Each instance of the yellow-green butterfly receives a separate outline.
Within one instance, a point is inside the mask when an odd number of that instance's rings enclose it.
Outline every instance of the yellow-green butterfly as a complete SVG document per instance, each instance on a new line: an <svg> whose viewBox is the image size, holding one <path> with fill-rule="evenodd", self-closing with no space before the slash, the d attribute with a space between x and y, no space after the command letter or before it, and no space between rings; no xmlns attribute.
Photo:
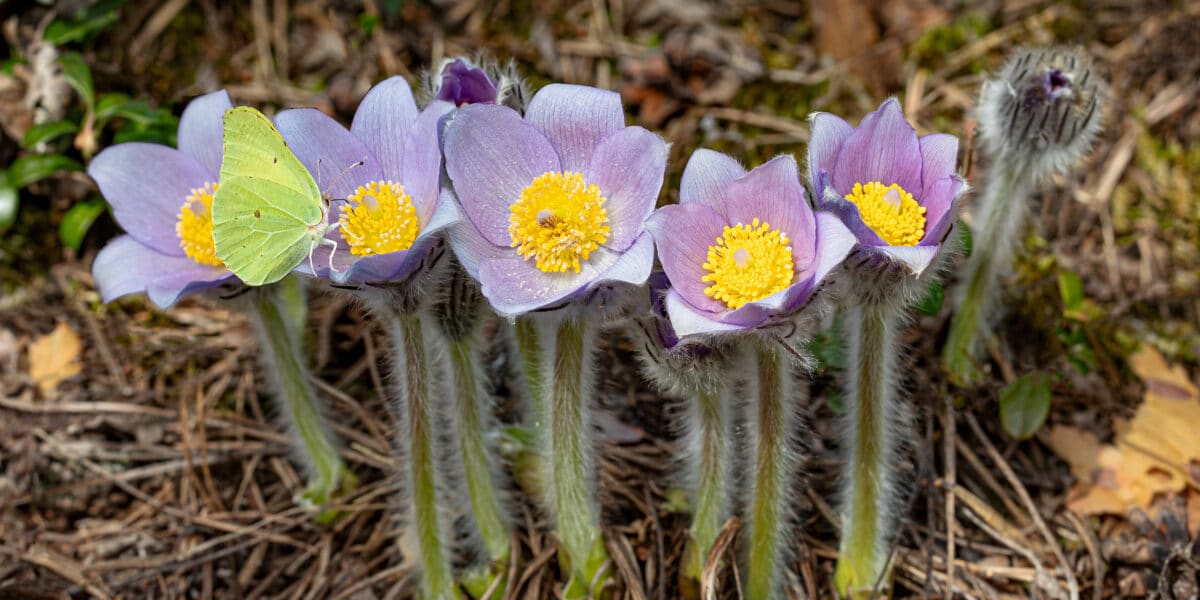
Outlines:
<svg viewBox="0 0 1200 600"><path fill-rule="evenodd" d="M224 152L212 208L213 236L217 258L246 284L256 286L277 282L300 264L319 245L338 245L324 237L331 227L327 222L328 204L310 173L288 147L278 130L265 115L252 107L237 107L226 111L223 118Z"/></svg>

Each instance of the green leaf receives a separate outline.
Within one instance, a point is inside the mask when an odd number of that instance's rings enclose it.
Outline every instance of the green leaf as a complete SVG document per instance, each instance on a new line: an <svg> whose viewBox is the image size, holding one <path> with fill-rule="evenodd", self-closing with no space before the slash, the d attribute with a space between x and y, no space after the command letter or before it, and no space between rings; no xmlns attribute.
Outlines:
<svg viewBox="0 0 1200 600"><path fill-rule="evenodd" d="M107 206L101 198L95 197L72 206L64 216L59 228L59 239L63 245L76 250L80 247L86 234L96 219L105 212Z"/></svg>
<svg viewBox="0 0 1200 600"><path fill-rule="evenodd" d="M60 171L79 171L83 168L78 162L68 157L56 154L39 154L23 156L12 163L8 172L8 186L19 189L46 178Z"/></svg>
<svg viewBox="0 0 1200 600"><path fill-rule="evenodd" d="M920 312L926 315L933 316L937 315L940 311L944 301L944 286L939 282L935 281L930 285L922 299L917 302L916 307Z"/></svg>
<svg viewBox="0 0 1200 600"><path fill-rule="evenodd" d="M177 121L169 111L152 107L146 102L142 100L134 100L123 94L117 93L103 94L97 101L96 110L96 117L98 126L102 126L108 121L114 118L123 118L144 126L159 124L166 124L173 127L177 125Z"/></svg>
<svg viewBox="0 0 1200 600"><path fill-rule="evenodd" d="M77 11L72 17L55 20L46 27L43 37L46 41L58 46L87 40L112 25L117 21L116 9L125 4L126 0L102 0L90 4L87 8Z"/></svg>
<svg viewBox="0 0 1200 600"><path fill-rule="evenodd" d="M1074 310L1080 307L1084 298L1084 290L1082 282L1079 276L1071 272L1060 272L1058 278L1058 285L1063 304L1064 310Z"/></svg>
<svg viewBox="0 0 1200 600"><path fill-rule="evenodd" d="M1050 378L1046 373L1037 372L1017 379L999 391L1001 422L1006 432L1018 439L1027 439L1043 426L1048 415L1051 401L1051 387Z"/></svg>
<svg viewBox="0 0 1200 600"><path fill-rule="evenodd" d="M68 52L60 55L59 62L63 69L63 75L69 85L75 89L84 101L89 111L94 105L94 92L92 76L89 68L77 52Z"/></svg>
<svg viewBox="0 0 1200 600"><path fill-rule="evenodd" d="M0 172L4 177L0 178L0 186L0 233L6 230L15 222L18 206L19 208L19 194L18 189L7 184L7 173Z"/></svg>
<svg viewBox="0 0 1200 600"><path fill-rule="evenodd" d="M33 126L27 130L20 143L23 148L32 148L44 142L48 142L63 135L72 134L78 131L78 126L74 123L64 120L49 121Z"/></svg>

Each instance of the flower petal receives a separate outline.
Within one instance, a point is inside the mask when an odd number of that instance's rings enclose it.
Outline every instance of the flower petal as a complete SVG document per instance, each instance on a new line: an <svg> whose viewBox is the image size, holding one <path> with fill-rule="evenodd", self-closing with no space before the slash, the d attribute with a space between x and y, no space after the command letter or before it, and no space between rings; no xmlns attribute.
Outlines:
<svg viewBox="0 0 1200 600"><path fill-rule="evenodd" d="M440 134L442 118L455 108L452 104L442 101L434 101L418 116L410 131L404 146L404 161L400 178L415 207L419 223L424 227L429 221L437 208L440 190L442 160Z"/></svg>
<svg viewBox="0 0 1200 600"><path fill-rule="evenodd" d="M193 190L215 182L217 176L188 155L163 145L131 142L112 146L99 153L88 166L87 172L96 182L113 211L114 218L127 233L143 244L163 254L180 257L184 256L176 230L181 207Z"/></svg>
<svg viewBox="0 0 1200 600"><path fill-rule="evenodd" d="M861 244L872 247L888 245L877 233L864 223L859 210L857 206L838 195L831 185L826 188L824 200L821 204L821 209L837 216L856 237Z"/></svg>
<svg viewBox="0 0 1200 600"><path fill-rule="evenodd" d="M559 161L553 147L546 137L511 109L499 105L472 104L458 110L446 128L444 146L446 168L464 212L488 241L499 246L508 246L511 240L508 230L510 206L519 199L522 191L538 176L547 172L560 170Z"/></svg>
<svg viewBox="0 0 1200 600"><path fill-rule="evenodd" d="M151 300L161 308L167 308L184 295L219 285L232 278L232 274L226 269L199 264L186 257L164 255L142 244L128 234L114 239L99 252L93 264L94 281L105 303L126 295L147 292Z"/></svg>
<svg viewBox="0 0 1200 600"><path fill-rule="evenodd" d="M585 179L588 183L598 185L606 199L605 207L609 218L610 232L605 246L615 251L625 251L644 230L644 221L654 209L663 183L668 151L666 143L658 136L641 127L628 127L604 139L596 149Z"/></svg>
<svg viewBox="0 0 1200 600"><path fill-rule="evenodd" d="M920 276L931 263L937 252L939 246L884 246L886 247L870 248L872 252L877 252L895 262L905 265L913 276Z"/></svg>
<svg viewBox="0 0 1200 600"><path fill-rule="evenodd" d="M637 238L625 251L617 254L618 258L609 266L601 271L595 282L612 282L625 283L637 286L643 285L649 277L654 261L654 240L650 234L644 233ZM606 261L601 257L589 261L598 268Z"/></svg>
<svg viewBox="0 0 1200 600"><path fill-rule="evenodd" d="M928 188L924 200L926 208L926 233L919 245L936 245L942 242L957 216L954 205L965 189L965 182L957 176L950 176L935 182Z"/></svg>
<svg viewBox="0 0 1200 600"><path fill-rule="evenodd" d="M418 110L409 84L403 77L393 76L377 84L365 95L358 108L351 125L350 132L364 144L379 162L385 179L398 182L401 177L403 161L405 157L405 145L411 128L418 117Z"/></svg>
<svg viewBox="0 0 1200 600"><path fill-rule="evenodd" d="M716 315L698 310L686 301L676 288L672 288L667 294L665 300L666 309L676 334L680 338L695 335L740 331L746 328L738 325L723 323L716 319Z"/></svg>
<svg viewBox="0 0 1200 600"><path fill-rule="evenodd" d="M812 127L808 150L808 166L814 192L819 198L823 193L824 185L829 182L825 180L832 171L841 146L853 132L854 128L841 118L829 113L820 112L810 115ZM826 174L823 178L821 174L823 170Z"/></svg>
<svg viewBox="0 0 1200 600"><path fill-rule="evenodd" d="M728 311L728 307L722 302L705 295L704 290L710 285L701 279L709 273L703 266L707 259L707 251L721 235L727 222L722 216L709 206L697 203L664 206L647 218L646 229L654 237L662 266L672 285L690 304L710 313L719 314Z"/></svg>
<svg viewBox="0 0 1200 600"><path fill-rule="evenodd" d="M812 272L815 277L814 283L820 284L825 277L842 263L857 244L858 240L846 225L834 215L826 212L819 212L815 215L817 230L817 253Z"/></svg>
<svg viewBox="0 0 1200 600"><path fill-rule="evenodd" d="M459 221L459 212L453 201L448 199L435 205L436 210L429 221L422 229L411 247L405 250L383 254L355 258L347 268L333 272L331 278L336 283L353 282L383 282L402 281L422 267L423 261L434 247L442 240L444 230Z"/></svg>
<svg viewBox="0 0 1200 600"><path fill-rule="evenodd" d="M480 265L479 276L482 292L497 313L507 317L513 317L569 299L583 292L598 274L595 269L584 268L578 273L545 273L537 269L535 261L511 256L483 261ZM614 254L600 247L593 255L603 252Z"/></svg>
<svg viewBox="0 0 1200 600"><path fill-rule="evenodd" d="M693 153L684 169L680 185L679 204L696 203L707 205L726 217L726 189L730 181L746 175L746 170L733 158L725 154L708 149L700 148Z"/></svg>
<svg viewBox="0 0 1200 600"><path fill-rule="evenodd" d="M809 268L815 254L815 224L812 210L807 203L799 177L798 167L794 157L790 155L780 155L753 169L747 175L728 183L727 214L730 225L751 224L755 218L786 234L792 245L794 267L798 272Z"/></svg>
<svg viewBox="0 0 1200 600"><path fill-rule="evenodd" d="M555 148L565 171L586 173L594 151L603 139L625 127L625 119L619 93L584 86L564 84L550 84L541 89L531 100L526 111L526 120L542 132Z"/></svg>
<svg viewBox="0 0 1200 600"><path fill-rule="evenodd" d="M919 142L915 130L904 118L898 101L893 98L885 101L879 109L867 115L840 148L832 172L832 182L837 191L843 195L849 192L855 183L880 182L885 185L897 184L911 193L920 188L922 166Z"/></svg>
<svg viewBox="0 0 1200 600"><path fill-rule="evenodd" d="M479 267L482 262L499 258L517 256L511 248L497 246L486 239L469 219L463 218L448 229L448 236L450 244L459 262L472 278L479 279Z"/></svg>
<svg viewBox="0 0 1200 600"><path fill-rule="evenodd" d="M922 182L920 196L910 190L920 201L922 205L926 205L925 199L932 185L939 181L955 174L955 167L957 160L958 138L952 135L939 133L924 136L919 139L919 145L923 163L922 170Z"/></svg>
<svg viewBox="0 0 1200 600"><path fill-rule="evenodd" d="M345 199L354 193L358 187L372 181L385 181L381 164L366 145L335 120L319 110L310 108L282 110L275 117L275 124L292 151L314 177L322 193L337 199Z"/></svg>
<svg viewBox="0 0 1200 600"><path fill-rule="evenodd" d="M194 98L185 109L180 119L177 136L178 150L195 159L211 173L214 181L220 170L223 153L223 112L233 107L227 91L223 89Z"/></svg>

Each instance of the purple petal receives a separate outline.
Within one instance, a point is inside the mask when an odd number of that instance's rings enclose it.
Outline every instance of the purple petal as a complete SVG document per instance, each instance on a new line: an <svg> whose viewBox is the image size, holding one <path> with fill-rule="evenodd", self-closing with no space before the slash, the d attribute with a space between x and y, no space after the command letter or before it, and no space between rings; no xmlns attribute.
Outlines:
<svg viewBox="0 0 1200 600"><path fill-rule="evenodd" d="M717 320L714 315L695 308L684 299L677 289L673 288L667 294L665 300L666 309L676 334L681 338L694 335L739 331L746 328L738 325L723 323Z"/></svg>
<svg viewBox="0 0 1200 600"><path fill-rule="evenodd" d="M745 169L733 158L725 154L703 148L695 151L690 158L682 175L680 186L680 204L691 203L699 203L711 207L723 216L726 216L726 188L730 182L746 174Z"/></svg>
<svg viewBox="0 0 1200 600"><path fill-rule="evenodd" d="M161 308L167 308L184 295L219 285L234 276L226 269L199 264L188 258L164 255L140 243L131 236L125 235L114 239L99 252L93 264L94 281L105 303L125 295L147 292L151 300Z"/></svg>
<svg viewBox="0 0 1200 600"><path fill-rule="evenodd" d="M654 240L650 234L642 234L623 252L619 253L615 262L600 272L596 282L613 282L624 283L639 286L645 283L649 277L654 261ZM598 267L606 262L603 256L592 258L591 262Z"/></svg>
<svg viewBox="0 0 1200 600"><path fill-rule="evenodd" d="M439 134L441 119L455 108L451 103L440 101L434 101L420 114L411 129L404 147L404 162L400 178L415 207L419 223L424 226L428 223L437 207L440 189L442 158Z"/></svg>
<svg viewBox="0 0 1200 600"><path fill-rule="evenodd" d="M730 224L751 224L755 218L786 234L792 245L794 268L798 271L807 269L812 262L815 251L815 226L812 211L805 199L803 187L800 182L797 163L792 155L780 155L752 170L747 175L728 183L727 216Z"/></svg>
<svg viewBox="0 0 1200 600"><path fill-rule="evenodd" d="M449 228L448 233L449 242L459 262L471 277L479 280L479 269L482 262L499 258L516 256L515 251L508 247L500 247L488 241L469 219L463 218Z"/></svg>
<svg viewBox="0 0 1200 600"><path fill-rule="evenodd" d="M646 230L654 237L662 266L672 285L691 304L707 312L718 314L728 311L727 305L706 295L703 291L710 285L701 280L709 272L703 267L709 248L723 232L727 221L712 208L704 204L692 203L662 207L649 217L646 223Z"/></svg>
<svg viewBox="0 0 1200 600"><path fill-rule="evenodd" d="M130 142L112 146L99 153L88 166L88 173L96 182L101 192L113 210L114 217L124 230L141 243L167 255L184 257L176 231L180 209L193 190L215 182L216 176L193 158L172 148L156 144Z"/></svg>
<svg viewBox="0 0 1200 600"><path fill-rule="evenodd" d="M827 113L818 112L811 116L812 129L808 149L808 167L810 171L811 182L818 197L822 196L826 177L833 169L835 160L842 145L854 130L846 121L834 115ZM823 170L826 174L823 178L821 174Z"/></svg>
<svg viewBox="0 0 1200 600"><path fill-rule="evenodd" d="M961 196L965 186L965 182L957 176L951 176L935 182L928 188L924 202L926 209L926 233L919 245L936 245L941 243L956 217L956 213L953 209L954 202Z"/></svg>
<svg viewBox="0 0 1200 600"><path fill-rule="evenodd" d="M410 130L418 116L418 110L408 83L403 77L393 76L375 85L364 97L357 110L349 131L364 144L379 162L384 178L397 183L401 178L406 142Z"/></svg>
<svg viewBox="0 0 1200 600"><path fill-rule="evenodd" d="M559 161L552 145L540 132L511 109L499 105L475 104L459 108L446 128L444 146L447 171L465 213L488 241L501 246L508 246L511 240L508 230L510 206L519 199L522 191L539 175L560 169Z"/></svg>
<svg viewBox="0 0 1200 600"><path fill-rule="evenodd" d="M878 234L863 222L860 212L857 206L838 195L836 191L831 186L826 188L824 200L821 204L821 209L837 216L849 229L863 246L886 246L887 244Z"/></svg>
<svg viewBox="0 0 1200 600"><path fill-rule="evenodd" d="M958 138L948 134L930 134L919 139L919 145L923 163L922 170L922 182L920 195L910 190L913 195L920 200L923 206L927 206L925 199L929 194L930 188L937 182L955 174L955 167L957 160Z"/></svg>
<svg viewBox="0 0 1200 600"><path fill-rule="evenodd" d="M792 312L802 307L820 286L828 275L842 264L845 259L858 243L856 237L842 222L839 218L828 212L820 211L815 214L817 233L817 253L811 270L798 274L799 281L789 288L782 312Z"/></svg>
<svg viewBox="0 0 1200 600"><path fill-rule="evenodd" d="M920 188L922 163L918 138L912 126L905 120L898 101L893 98L887 101L877 110L867 115L857 129L846 139L838 153L832 172L832 182L837 191L842 194L849 193L855 183L881 182L885 186L895 183L911 193Z"/></svg>
<svg viewBox="0 0 1200 600"><path fill-rule="evenodd" d="M939 246L886 246L871 249L871 251L877 252L898 263L905 265L913 276L920 276L932 261L937 252Z"/></svg>
<svg viewBox="0 0 1200 600"><path fill-rule="evenodd" d="M619 252L628 248L644 229L644 221L654 209L662 186L668 151L665 142L656 135L640 127L628 127L603 140L597 148L586 176L586 182L599 186L605 198L611 232L604 246Z"/></svg>
<svg viewBox="0 0 1200 600"><path fill-rule="evenodd" d="M227 93L224 89L194 98L185 109L180 119L177 136L178 150L195 159L211 173L214 181L219 172L223 154L223 114L233 106Z"/></svg>
<svg viewBox="0 0 1200 600"><path fill-rule="evenodd" d="M497 86L483 70L468 63L461 58L453 61L443 67L437 96L436 100L447 101L457 105L476 103L486 103L495 104L497 97Z"/></svg>
<svg viewBox="0 0 1200 600"><path fill-rule="evenodd" d="M599 274L593 268L584 268L578 273L545 273L537 269L534 261L510 255L510 257L488 260L480 263L479 276L482 292L497 313L509 317L516 316L566 300L583 291ZM602 248L593 253L607 252Z"/></svg>
<svg viewBox="0 0 1200 600"><path fill-rule="evenodd" d="M531 100L526 111L526 120L540 130L553 145L561 160L563 171L586 173L593 153L603 139L625 127L624 115L619 93L583 86L564 84L550 84L540 90Z"/></svg>
<svg viewBox="0 0 1200 600"><path fill-rule="evenodd" d="M358 187L372 181L385 181L381 165L365 144L335 120L319 110L308 108L283 110L275 116L275 124L292 151L315 178L322 193L337 199L344 199L355 193Z"/></svg>

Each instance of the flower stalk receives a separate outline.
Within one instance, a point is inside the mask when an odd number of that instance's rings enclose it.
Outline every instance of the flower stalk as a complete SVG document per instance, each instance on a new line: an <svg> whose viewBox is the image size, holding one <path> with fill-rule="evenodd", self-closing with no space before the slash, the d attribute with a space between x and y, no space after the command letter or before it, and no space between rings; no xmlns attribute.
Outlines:
<svg viewBox="0 0 1200 600"><path fill-rule="evenodd" d="M691 491L694 509L689 533L691 546L686 555L684 568L686 576L699 580L711 549L731 511L730 500L730 475L732 456L730 405L734 402L726 385L716 389L700 388L686 405L684 416L687 438L686 470L695 479Z"/></svg>
<svg viewBox="0 0 1200 600"><path fill-rule="evenodd" d="M747 504L749 508L746 597L752 600L765 600L779 597L780 575L787 552L788 524L791 517L790 497L797 469L797 454L792 447L796 417L791 405L793 401L792 364L789 356L780 348L761 341L756 349L757 375L757 402L750 407L748 429L753 432L749 465L753 465L749 488L750 498Z"/></svg>
<svg viewBox="0 0 1200 600"><path fill-rule="evenodd" d="M277 284L252 292L249 312L254 323L261 351L260 359L270 387L275 393L280 412L295 440L298 460L304 465L309 481L298 501L309 509L323 507L337 495L346 493L357 487L358 481L339 456L335 439L325 420L323 404L310 383L310 374L304 359L302 332L306 303L303 288L296 277L288 277ZM337 512L326 511L317 515L317 522L327 523L336 518Z"/></svg>
<svg viewBox="0 0 1200 600"><path fill-rule="evenodd" d="M895 505L899 500L895 475L899 453L895 430L905 414L896 386L895 366L898 354L897 327L904 314L904 303L863 301L847 310L848 355L850 360L846 374L847 392L844 439L847 444L841 503L842 537L835 577L837 588L851 598L869 598L876 584L883 579L889 552L889 541L894 528Z"/></svg>

